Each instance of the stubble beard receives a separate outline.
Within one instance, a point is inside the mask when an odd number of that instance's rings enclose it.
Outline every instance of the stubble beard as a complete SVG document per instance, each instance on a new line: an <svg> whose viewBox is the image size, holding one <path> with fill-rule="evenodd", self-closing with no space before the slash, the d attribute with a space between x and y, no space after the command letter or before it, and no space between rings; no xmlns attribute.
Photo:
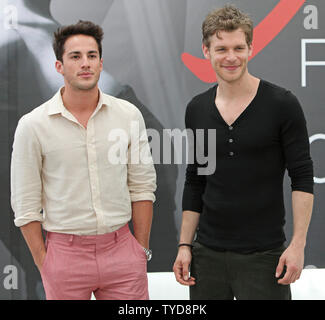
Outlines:
<svg viewBox="0 0 325 320"><path fill-rule="evenodd" d="M87 91L89 91L93 89L97 86L100 76L100 74L98 74L94 80L88 83L85 80L83 84L83 81L74 80L68 81L71 87L76 90Z"/></svg>

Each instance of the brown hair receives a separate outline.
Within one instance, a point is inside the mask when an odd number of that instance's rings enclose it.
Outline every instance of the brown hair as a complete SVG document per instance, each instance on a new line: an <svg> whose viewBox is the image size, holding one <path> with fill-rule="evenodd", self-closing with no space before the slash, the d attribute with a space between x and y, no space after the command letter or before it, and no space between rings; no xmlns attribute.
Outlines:
<svg viewBox="0 0 325 320"><path fill-rule="evenodd" d="M209 48L210 44L210 36L216 34L217 38L220 31L225 31L229 32L234 31L240 28L244 31L246 39L248 46L252 45L253 33L253 23L250 17L246 14L242 12L236 7L232 5L227 5L220 9L216 9L212 11L208 14L203 22L202 27L202 34L203 38L202 41L205 46Z"/></svg>
<svg viewBox="0 0 325 320"><path fill-rule="evenodd" d="M75 24L61 27L62 28L58 28L54 35L53 47L57 60L63 62L62 58L64 51L64 45L67 39L71 36L80 34L85 35L92 36L96 40L98 47L100 58L102 57L102 46L101 42L103 38L104 33L101 27L89 21L85 21L79 20L79 22Z"/></svg>

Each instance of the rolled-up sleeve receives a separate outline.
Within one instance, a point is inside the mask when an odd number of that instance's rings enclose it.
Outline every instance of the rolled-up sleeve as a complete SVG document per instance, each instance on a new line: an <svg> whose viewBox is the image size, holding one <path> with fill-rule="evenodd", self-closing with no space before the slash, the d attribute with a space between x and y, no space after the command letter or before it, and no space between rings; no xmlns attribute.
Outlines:
<svg viewBox="0 0 325 320"><path fill-rule="evenodd" d="M42 222L45 221L41 212L42 208L42 186L41 177L42 159L41 146L32 128L32 125L27 116L23 116L20 120L16 129L14 139L11 163L11 203L15 216L14 222L17 227L20 227L33 221L38 221Z"/></svg>
<svg viewBox="0 0 325 320"><path fill-rule="evenodd" d="M156 174L150 150L145 124L142 115L138 109L136 109L131 126L131 140L128 152L128 185L130 196L132 202L148 200L153 202L156 200L154 193L156 189Z"/></svg>
<svg viewBox="0 0 325 320"><path fill-rule="evenodd" d="M313 178L313 163L310 154L310 147L306 123L302 108L298 100L291 92L287 92L286 103L283 108L283 113L282 130L281 134L283 151L285 156L286 165L291 181L291 185L292 191L302 191L310 193L313 193L313 187L314 183Z"/></svg>

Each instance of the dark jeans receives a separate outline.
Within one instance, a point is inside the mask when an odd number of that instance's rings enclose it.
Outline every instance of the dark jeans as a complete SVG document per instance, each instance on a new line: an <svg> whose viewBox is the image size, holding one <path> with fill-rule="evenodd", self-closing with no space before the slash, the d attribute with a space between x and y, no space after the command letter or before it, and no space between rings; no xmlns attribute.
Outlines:
<svg viewBox="0 0 325 320"><path fill-rule="evenodd" d="M221 252L210 249L195 241L192 253L191 274L196 280L196 284L190 287L190 300L232 300L235 298L239 300L291 300L291 294L290 285L284 285L278 284L275 275L276 268L280 257L285 248L284 246L266 251L242 254L227 251Z"/></svg>

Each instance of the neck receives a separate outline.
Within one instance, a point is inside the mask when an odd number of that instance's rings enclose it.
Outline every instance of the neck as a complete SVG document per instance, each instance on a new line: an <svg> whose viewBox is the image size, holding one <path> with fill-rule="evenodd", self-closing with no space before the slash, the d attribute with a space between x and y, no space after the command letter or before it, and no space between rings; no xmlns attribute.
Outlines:
<svg viewBox="0 0 325 320"><path fill-rule="evenodd" d="M218 84L218 91L217 93L218 97L223 99L228 100L239 98L242 96L255 92L259 82L259 79L251 75L247 72L248 73L244 74L241 78L236 81L232 82L228 82L224 81L221 78Z"/></svg>
<svg viewBox="0 0 325 320"><path fill-rule="evenodd" d="M75 90L66 86L65 86L61 92L63 103L66 108L74 113L80 113L93 112L98 104L99 98L99 90L97 86L92 89L88 90Z"/></svg>

